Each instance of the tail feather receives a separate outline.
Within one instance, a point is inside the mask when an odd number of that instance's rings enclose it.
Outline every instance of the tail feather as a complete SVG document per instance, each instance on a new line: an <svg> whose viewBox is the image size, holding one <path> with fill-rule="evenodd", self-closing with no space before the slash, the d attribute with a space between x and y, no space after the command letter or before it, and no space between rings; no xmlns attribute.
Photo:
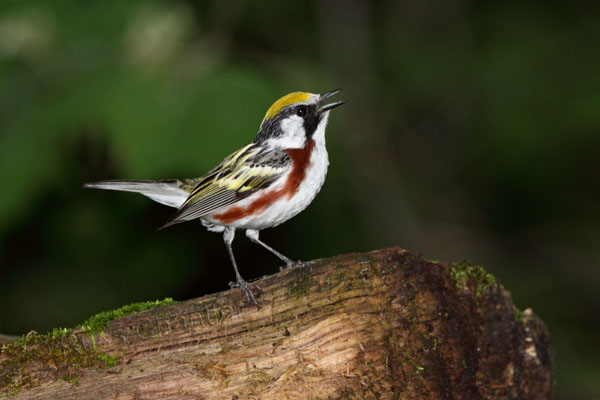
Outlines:
<svg viewBox="0 0 600 400"><path fill-rule="evenodd" d="M133 192L139 193L160 203L171 207L180 208L190 194L181 187L181 181L175 180L152 181L148 180L109 180L83 184L85 188L89 188L120 191Z"/></svg>

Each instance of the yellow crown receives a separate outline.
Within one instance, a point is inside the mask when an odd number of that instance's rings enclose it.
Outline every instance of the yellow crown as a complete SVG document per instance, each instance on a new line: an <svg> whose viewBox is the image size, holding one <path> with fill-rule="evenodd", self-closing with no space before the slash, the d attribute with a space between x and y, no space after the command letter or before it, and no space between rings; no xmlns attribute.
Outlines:
<svg viewBox="0 0 600 400"><path fill-rule="evenodd" d="M282 108L294 103L307 101L310 97L310 93L302 92L292 92L282 97L273 103L273 104L267 111L263 120L267 120L273 117L280 112Z"/></svg>

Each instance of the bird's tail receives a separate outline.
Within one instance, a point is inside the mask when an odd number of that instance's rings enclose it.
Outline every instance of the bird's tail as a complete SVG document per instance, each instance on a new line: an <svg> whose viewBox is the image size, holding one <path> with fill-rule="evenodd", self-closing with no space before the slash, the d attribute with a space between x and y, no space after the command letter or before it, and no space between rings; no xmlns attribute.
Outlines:
<svg viewBox="0 0 600 400"><path fill-rule="evenodd" d="M84 188L89 188L111 190L133 192L139 193L152 199L153 200L165 205L177 208L180 208L190 194L182 188L182 182L178 180L164 180L160 181L140 180L108 180L84 184Z"/></svg>

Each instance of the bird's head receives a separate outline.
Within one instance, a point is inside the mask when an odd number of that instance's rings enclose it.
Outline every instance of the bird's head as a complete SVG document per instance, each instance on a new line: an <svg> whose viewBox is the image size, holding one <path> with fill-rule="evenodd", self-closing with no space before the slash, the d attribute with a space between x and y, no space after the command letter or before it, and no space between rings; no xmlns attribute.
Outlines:
<svg viewBox="0 0 600 400"><path fill-rule="evenodd" d="M255 140L258 143L264 143L269 146L284 149L301 148L305 145L306 141L311 139L318 143L325 142L325 129L329 115L329 111L345 103L344 100L326 104L328 99L342 90L337 89L321 94L315 94L304 92L294 92L286 95L277 100L267 111Z"/></svg>

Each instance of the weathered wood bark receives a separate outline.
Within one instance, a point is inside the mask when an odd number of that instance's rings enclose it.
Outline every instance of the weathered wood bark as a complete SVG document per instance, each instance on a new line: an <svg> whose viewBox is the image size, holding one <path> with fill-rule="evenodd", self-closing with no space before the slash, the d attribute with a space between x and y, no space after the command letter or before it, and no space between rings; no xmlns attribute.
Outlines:
<svg viewBox="0 0 600 400"><path fill-rule="evenodd" d="M397 248L362 254L350 254L317 261L308 267L289 270L264 278L257 282L262 288L261 309L247 306L240 290L233 290L146 311L111 321L102 334L94 335L95 346L88 335L76 332L78 354L94 349L121 358L116 366L80 362L63 365L59 356L68 350L49 347L36 356L10 361L5 351L0 360L28 378L10 397L16 399L398 399L549 399L552 395L552 359L549 336L543 324L529 309L520 314L513 306L509 294L479 267L430 262L413 253ZM0 371L1 393L6 393L11 377Z"/></svg>

